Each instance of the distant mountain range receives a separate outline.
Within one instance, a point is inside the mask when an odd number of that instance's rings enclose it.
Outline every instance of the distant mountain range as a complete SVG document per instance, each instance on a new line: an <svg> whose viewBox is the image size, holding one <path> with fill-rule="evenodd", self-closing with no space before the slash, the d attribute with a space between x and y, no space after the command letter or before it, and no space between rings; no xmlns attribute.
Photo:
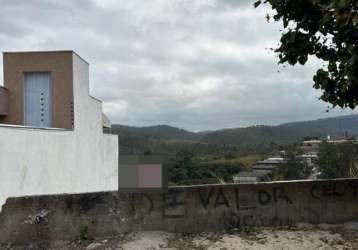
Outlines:
<svg viewBox="0 0 358 250"><path fill-rule="evenodd" d="M326 138L328 134L332 139L344 137L346 131L349 136L353 136L358 135L358 115L348 115L350 116L345 116L298 122L287 123L276 126L253 126L244 128L240 128L219 130L206 135L204 140L208 142L222 143L235 145L240 144L244 141L253 141L266 143L269 142L279 143L277 144L300 142L305 137L313 137Z"/></svg>
<svg viewBox="0 0 358 250"><path fill-rule="evenodd" d="M200 133L191 132L186 130L174 127L167 125L160 125L144 127L139 127L119 125L113 125L112 127L112 131L116 133L125 133L129 135L146 136L153 136L158 137L164 139L173 139L194 140L199 139L202 137Z"/></svg>
<svg viewBox="0 0 358 250"><path fill-rule="evenodd" d="M120 125L112 125L112 132L119 135L120 145L125 147L142 151L147 148L160 147L176 144L178 145L198 143L200 144L238 147L243 148L251 148L258 145L281 144L285 144L299 142L305 137L313 137L326 138L329 134L332 139L344 137L346 132L349 136L354 136L358 135L358 115L343 116L316 120L288 123L275 126L264 126L264 125L241 128L225 129L214 131L196 132L192 132L182 129L166 125L161 125L145 127L136 127Z"/></svg>

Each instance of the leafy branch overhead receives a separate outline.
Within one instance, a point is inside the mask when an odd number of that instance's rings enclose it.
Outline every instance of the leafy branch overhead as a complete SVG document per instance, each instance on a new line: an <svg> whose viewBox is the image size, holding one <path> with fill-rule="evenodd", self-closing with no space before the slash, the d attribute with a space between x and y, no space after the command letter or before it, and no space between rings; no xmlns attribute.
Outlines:
<svg viewBox="0 0 358 250"><path fill-rule="evenodd" d="M275 12L273 19L276 21L282 21L285 29L282 34L279 47L274 51L278 53L279 59L279 63L287 63L294 65L298 63L304 65L307 61L310 55L314 55L325 62L323 66L316 73L313 78L314 82L314 88L323 90L323 92L320 98L324 101L328 102L335 106L354 109L358 104L358 6L358 0L259 0L253 4L257 8L262 3L270 5Z"/></svg>

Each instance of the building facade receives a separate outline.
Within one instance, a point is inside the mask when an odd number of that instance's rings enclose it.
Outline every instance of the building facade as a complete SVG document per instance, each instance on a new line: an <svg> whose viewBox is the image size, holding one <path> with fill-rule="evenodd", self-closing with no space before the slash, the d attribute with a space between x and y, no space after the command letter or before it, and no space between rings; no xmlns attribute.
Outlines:
<svg viewBox="0 0 358 250"><path fill-rule="evenodd" d="M15 52L3 54L4 76L4 87L0 87L0 210L7 197L16 196L67 193L74 193L113 190L118 189L118 141L117 136L103 133L103 125L109 126L109 122L102 112L102 102L89 95L89 64L72 51L56 51L54 52Z"/></svg>

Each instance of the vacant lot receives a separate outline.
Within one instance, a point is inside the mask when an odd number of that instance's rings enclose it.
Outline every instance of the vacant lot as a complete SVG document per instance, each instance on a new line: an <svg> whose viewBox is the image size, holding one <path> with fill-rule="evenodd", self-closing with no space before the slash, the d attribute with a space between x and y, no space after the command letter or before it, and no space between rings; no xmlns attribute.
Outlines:
<svg viewBox="0 0 358 250"><path fill-rule="evenodd" d="M315 226L304 224L289 228L276 228L256 229L217 233L204 233L192 235L175 234L161 231L147 231L128 234L112 238L100 239L79 239L69 242L42 242L32 243L26 246L2 246L1 249L12 249L16 250L25 249L52 249L56 250L63 249L128 250L187 250L191 249L196 250L232 250L237 249L241 250L248 249L257 250L262 249L285 250L308 250L313 249L317 250L344 249L358 249L358 223L350 223L343 225L334 227L326 225Z"/></svg>

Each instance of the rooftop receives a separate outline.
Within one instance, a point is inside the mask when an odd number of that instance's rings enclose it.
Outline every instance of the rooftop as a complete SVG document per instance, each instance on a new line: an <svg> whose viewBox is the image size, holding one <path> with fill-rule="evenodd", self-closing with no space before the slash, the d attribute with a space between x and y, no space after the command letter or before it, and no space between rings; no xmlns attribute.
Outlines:
<svg viewBox="0 0 358 250"><path fill-rule="evenodd" d="M253 166L252 169L255 170L273 170L277 168L279 166L275 165L266 164L258 165L257 164Z"/></svg>
<svg viewBox="0 0 358 250"><path fill-rule="evenodd" d="M256 170L252 171L242 171L235 175L233 176L236 177L262 177L272 172L268 170L262 170L256 171L258 170L254 171Z"/></svg>
<svg viewBox="0 0 358 250"><path fill-rule="evenodd" d="M76 55L89 65L89 62L87 61L77 53L75 51L71 50L50 50L48 51L4 51L3 54L17 54L34 53L32 54L39 53L72 53Z"/></svg>

